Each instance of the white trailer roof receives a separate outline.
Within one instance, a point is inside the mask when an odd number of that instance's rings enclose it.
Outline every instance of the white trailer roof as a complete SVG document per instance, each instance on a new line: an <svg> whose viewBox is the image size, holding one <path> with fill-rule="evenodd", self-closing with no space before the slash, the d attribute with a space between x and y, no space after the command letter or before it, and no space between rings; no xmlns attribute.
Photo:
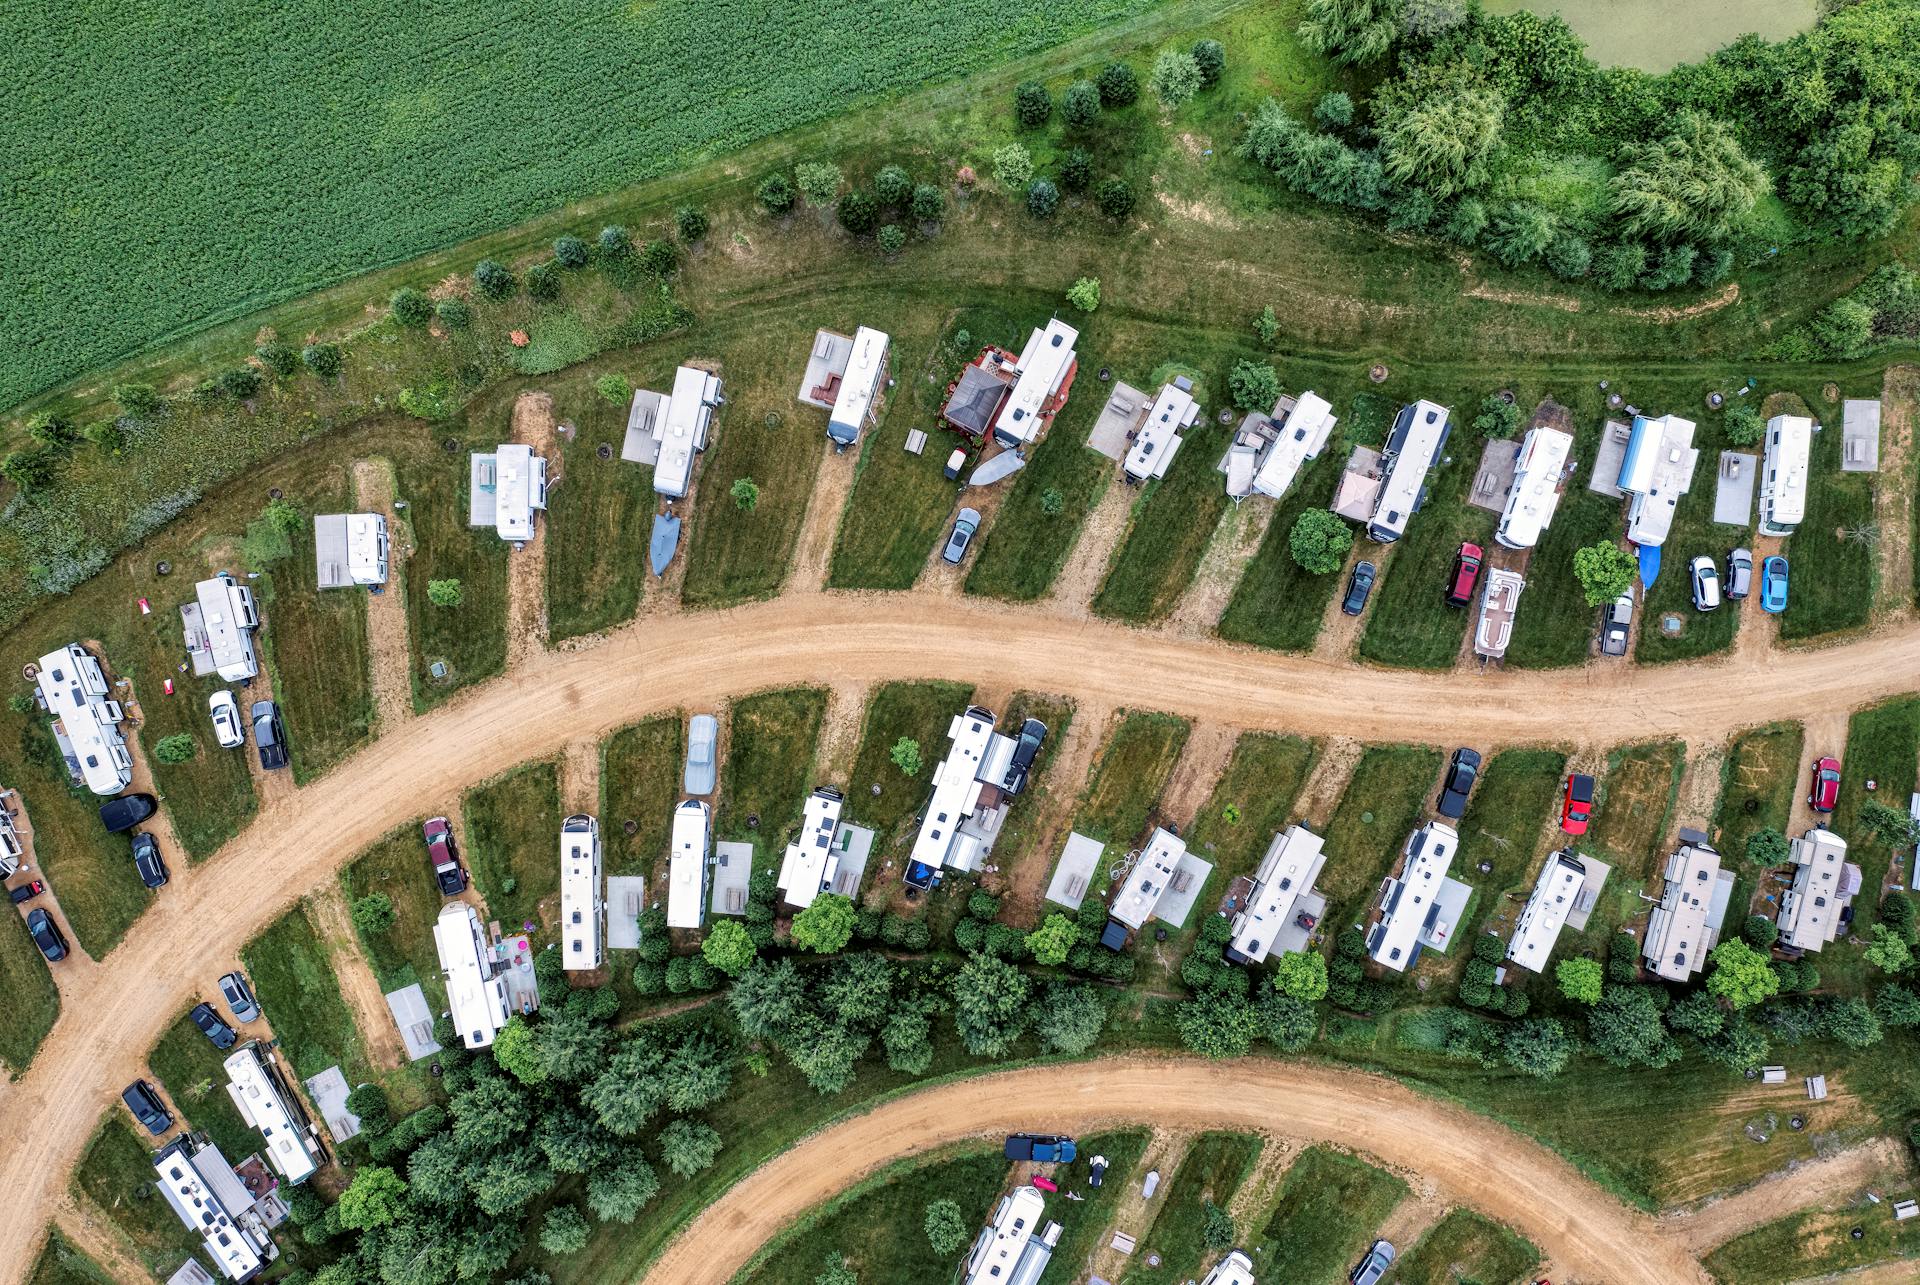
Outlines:
<svg viewBox="0 0 1920 1285"><path fill-rule="evenodd" d="M288 1183L301 1183L316 1170L318 1150L300 1122L299 1112L288 1102L285 1089L269 1070L258 1045L250 1042L230 1054L223 1063L229 1079L227 1090L244 1120L263 1134L267 1158Z"/></svg>
<svg viewBox="0 0 1920 1285"><path fill-rule="evenodd" d="M1759 530L1762 535L1789 535L1805 517L1808 486L1812 423L1808 417L1780 415L1768 421L1759 505Z"/></svg>
<svg viewBox="0 0 1920 1285"><path fill-rule="evenodd" d="M1175 870L1187 850L1184 840L1165 828L1156 828L1110 907L1110 917L1136 931L1150 919L1165 893Z"/></svg>
<svg viewBox="0 0 1920 1285"><path fill-rule="evenodd" d="M1232 1251L1216 1265L1202 1280L1200 1285L1256 1285L1251 1260L1244 1252L1236 1249Z"/></svg>
<svg viewBox="0 0 1920 1285"><path fill-rule="evenodd" d="M710 807L700 800L685 800L674 811L671 838L667 921L669 928L699 928L704 917L706 872L710 837L709 831Z"/></svg>
<svg viewBox="0 0 1920 1285"><path fill-rule="evenodd" d="M1385 451L1392 458L1375 498L1373 516L1369 524L1369 537L1381 543L1401 537L1425 489L1427 474L1439 458L1450 429L1450 409L1422 399L1400 411Z"/></svg>
<svg viewBox="0 0 1920 1285"><path fill-rule="evenodd" d="M506 977L494 975L478 915L468 903L456 901L444 905L434 927L435 945L445 981L451 1017L465 1047L472 1049L490 1046L510 1016Z"/></svg>
<svg viewBox="0 0 1920 1285"><path fill-rule="evenodd" d="M821 893L830 890L839 865L839 852L833 843L844 801L838 791L817 788L805 801L802 827L795 840L786 847L777 883L787 904L804 909Z"/></svg>
<svg viewBox="0 0 1920 1285"><path fill-rule="evenodd" d="M1618 489L1631 495L1626 536L1631 543L1652 547L1661 546L1669 533L1679 498L1689 492L1699 453L1693 446L1694 422L1670 414L1654 419L1635 416L1618 477Z"/></svg>
<svg viewBox="0 0 1920 1285"><path fill-rule="evenodd" d="M1572 852L1554 852L1543 867L1532 893L1520 915L1509 943L1509 956L1515 964L1537 974L1544 970L1559 934L1573 908L1575 898L1586 877L1585 865Z"/></svg>
<svg viewBox="0 0 1920 1285"><path fill-rule="evenodd" d="M835 441L849 443L857 440L885 381L889 335L863 325L855 332L850 355L830 413L828 433Z"/></svg>
<svg viewBox="0 0 1920 1285"><path fill-rule="evenodd" d="M547 460L533 452L529 444L503 443L490 453L473 453L470 457L470 526L493 527L502 539L519 542L532 538L534 513L546 507Z"/></svg>
<svg viewBox="0 0 1920 1285"><path fill-rule="evenodd" d="M1411 833L1404 852L1403 873L1384 882L1380 903L1383 916L1368 935L1369 954L1377 963L1400 972L1413 962L1419 938L1426 930L1426 919L1435 907L1458 843L1457 832L1442 822L1431 822Z"/></svg>
<svg viewBox="0 0 1920 1285"><path fill-rule="evenodd" d="M1308 391L1301 394L1285 421L1277 425L1277 434L1268 446L1254 476L1253 489L1272 498L1284 498L1305 463L1317 457L1337 423L1330 404L1316 393Z"/></svg>
<svg viewBox="0 0 1920 1285"><path fill-rule="evenodd" d="M389 566L389 545L385 515L369 513L314 515L314 528L317 587L321 589L386 583Z"/></svg>
<svg viewBox="0 0 1920 1285"><path fill-rule="evenodd" d="M708 431L715 408L720 404L722 383L718 375L698 368L684 365L677 368L673 389L666 399L664 411L653 419L653 436L659 447L654 467L654 487L657 493L675 498L684 497L690 484L695 456L706 448Z"/></svg>
<svg viewBox="0 0 1920 1285"><path fill-rule="evenodd" d="M1042 414L1047 402L1058 390L1073 365L1078 334L1076 329L1054 317L1044 328L1033 331L1018 361L1018 377L995 427L996 434L1018 445L1033 442L1041 430Z"/></svg>
<svg viewBox="0 0 1920 1285"><path fill-rule="evenodd" d="M1324 838L1297 824L1274 837L1255 874L1256 885L1246 907L1233 920L1233 935L1227 947L1228 957L1244 963L1259 963L1270 955L1278 931L1291 920L1301 897L1311 892L1313 884L1325 862Z"/></svg>
<svg viewBox="0 0 1920 1285"><path fill-rule="evenodd" d="M258 675L258 666L251 634L258 626L258 617L251 589L237 584L230 576L214 576L195 584L197 620L204 657L195 656L196 673L214 672L229 682L241 682Z"/></svg>
<svg viewBox="0 0 1920 1285"><path fill-rule="evenodd" d="M1573 444L1571 435L1551 428L1534 428L1527 433L1516 461L1514 478L1496 535L1498 542L1511 549L1527 549L1536 544L1551 522L1559 502L1561 477Z"/></svg>
<svg viewBox="0 0 1920 1285"><path fill-rule="evenodd" d="M1715 946L1733 880L1732 873L1721 870L1719 853L1704 843L1686 842L1670 856L1664 870L1665 883L1660 903L1651 911L1642 951L1651 971L1669 980L1683 983L1703 968L1708 954Z"/></svg>
<svg viewBox="0 0 1920 1285"><path fill-rule="evenodd" d="M1199 409L1190 392L1169 383L1162 387L1137 431L1134 443L1123 463L1124 475L1135 482L1164 477L1181 444L1180 434L1186 431L1197 419Z"/></svg>
<svg viewBox="0 0 1920 1285"><path fill-rule="evenodd" d="M1041 1256L1039 1265L1043 1268L1052 1251L1036 1241L1036 1234L1045 1210L1045 1202L1040 1192L1032 1186L1019 1186L1002 1199L991 1222L977 1239L965 1266L964 1285L1010 1285L1020 1279L1036 1279L1040 1273L1027 1265L1037 1250Z"/></svg>
<svg viewBox="0 0 1920 1285"><path fill-rule="evenodd" d="M225 1159L211 1143L194 1149L189 1138L182 1136L153 1155L157 1186L183 1225L202 1241L202 1246L225 1278L236 1281L246 1280L259 1271L270 1258L271 1242L253 1228L234 1221L244 1209L229 1210L212 1188L202 1170L216 1163L226 1167Z"/></svg>
<svg viewBox="0 0 1920 1285"><path fill-rule="evenodd" d="M948 755L934 771L932 796L909 859L937 869L945 863L959 826L976 806L983 786L979 774L993 734L994 717L991 712L974 705L952 719L948 734L953 743Z"/></svg>
<svg viewBox="0 0 1920 1285"><path fill-rule="evenodd" d="M1842 911L1850 905L1862 882L1858 868L1846 863L1847 842L1832 831L1816 826L1791 843L1790 858L1797 868L1792 886L1783 896L1778 917L1781 943L1794 949L1817 951L1837 937Z"/></svg>
<svg viewBox="0 0 1920 1285"><path fill-rule="evenodd" d="M604 897L602 876L603 856L597 819L588 814L575 814L564 819L560 836L562 947L565 970L592 970L604 962Z"/></svg>
<svg viewBox="0 0 1920 1285"><path fill-rule="evenodd" d="M73 754L69 765L96 795L115 796L132 782L132 761L118 725L125 718L119 702L109 696L110 689L100 662L76 643L39 657L37 683L43 701L56 719Z"/></svg>

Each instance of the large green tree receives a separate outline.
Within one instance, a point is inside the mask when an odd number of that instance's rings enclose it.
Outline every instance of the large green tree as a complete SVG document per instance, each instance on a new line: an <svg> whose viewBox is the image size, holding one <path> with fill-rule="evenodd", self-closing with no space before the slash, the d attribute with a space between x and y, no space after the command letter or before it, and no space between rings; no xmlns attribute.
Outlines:
<svg viewBox="0 0 1920 1285"><path fill-rule="evenodd" d="M1342 65L1357 65L1376 62L1386 55L1401 30L1403 0L1309 0L1305 17L1297 29L1302 45Z"/></svg>
<svg viewBox="0 0 1920 1285"><path fill-rule="evenodd" d="M1766 171L1743 151L1730 123L1697 113L1685 113L1672 133L1654 142L1626 144L1620 153L1621 168L1612 181L1612 209L1627 235L1658 240L1722 241L1742 229L1759 198L1770 189Z"/></svg>
<svg viewBox="0 0 1920 1285"><path fill-rule="evenodd" d="M1492 160L1501 143L1506 113L1505 100L1498 92L1474 82L1451 77L1417 76L1393 83L1381 91L1375 104L1384 173L1395 182L1442 200L1485 187L1492 174Z"/></svg>

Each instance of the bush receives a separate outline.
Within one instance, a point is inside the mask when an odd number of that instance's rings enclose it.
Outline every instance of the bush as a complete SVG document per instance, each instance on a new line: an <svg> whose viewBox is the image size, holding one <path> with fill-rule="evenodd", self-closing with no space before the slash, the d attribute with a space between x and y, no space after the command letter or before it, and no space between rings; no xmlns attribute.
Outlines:
<svg viewBox="0 0 1920 1285"><path fill-rule="evenodd" d="M301 361L312 373L323 379L331 379L339 375L342 367L342 354L339 345L321 342L307 345L301 351Z"/></svg>
<svg viewBox="0 0 1920 1285"><path fill-rule="evenodd" d="M350 917L357 930L366 935L379 935L390 931L398 919L392 898L384 892L374 892L358 898L351 904Z"/></svg>
<svg viewBox="0 0 1920 1285"><path fill-rule="evenodd" d="M1123 178L1111 177L1101 182L1095 192L1096 204L1103 215L1115 221L1125 221L1135 208L1136 199L1132 186Z"/></svg>
<svg viewBox="0 0 1920 1285"><path fill-rule="evenodd" d="M669 241L661 238L647 241L640 253L640 268L647 274L657 277L665 277L672 274L678 267L679 259L678 253Z"/></svg>
<svg viewBox="0 0 1920 1285"><path fill-rule="evenodd" d="M1224 48L1217 40L1204 39L1195 43L1190 53L1200 74L1203 88L1210 88L1217 84L1225 70Z"/></svg>
<svg viewBox="0 0 1920 1285"><path fill-rule="evenodd" d="M1245 411L1264 413L1277 402L1281 393L1280 379L1276 370L1269 364L1242 359L1236 362L1229 376L1228 382L1234 405Z"/></svg>
<svg viewBox="0 0 1920 1285"><path fill-rule="evenodd" d="M991 167L996 180L1009 189L1019 189L1025 187L1032 177L1032 160L1027 148L1017 143L1008 143L994 150L991 156Z"/></svg>
<svg viewBox="0 0 1920 1285"><path fill-rule="evenodd" d="M1765 436L1765 423L1753 407L1745 404L1729 405L1723 419L1723 428L1729 442L1736 447L1751 447L1759 444Z"/></svg>
<svg viewBox="0 0 1920 1285"><path fill-rule="evenodd" d="M1015 91L1015 115L1020 127L1026 129L1036 129L1044 125L1051 116L1053 104L1050 94L1041 82L1034 80L1020 82Z"/></svg>
<svg viewBox="0 0 1920 1285"><path fill-rule="evenodd" d="M1070 128L1084 128L1092 124L1097 118L1101 109L1101 97L1097 88L1091 81L1079 80L1071 84L1064 93L1061 104L1063 119Z"/></svg>
<svg viewBox="0 0 1920 1285"><path fill-rule="evenodd" d="M1479 413L1473 421L1473 427L1485 437L1502 439L1509 438L1517 431L1523 417L1517 405L1496 394L1489 394L1483 399Z"/></svg>
<svg viewBox="0 0 1920 1285"><path fill-rule="evenodd" d="M604 400L617 407L626 407L632 402L633 388L629 381L617 373L607 373L596 379L594 385L596 393Z"/></svg>
<svg viewBox="0 0 1920 1285"><path fill-rule="evenodd" d="M227 371L219 377L219 387L224 394L236 400L243 400L254 396L260 389L262 382L259 372L251 366L242 366Z"/></svg>
<svg viewBox="0 0 1920 1285"><path fill-rule="evenodd" d="M624 260L633 254L634 245L630 231L623 225L604 226L597 236L596 243L598 253L604 260L615 261Z"/></svg>
<svg viewBox="0 0 1920 1285"><path fill-rule="evenodd" d="M1000 899L983 889L977 889L968 897L967 910L969 916L983 922L991 922L996 918L1000 907Z"/></svg>
<svg viewBox="0 0 1920 1285"><path fill-rule="evenodd" d="M1101 286L1100 279L1095 277L1081 277L1066 291L1066 301L1079 312L1091 314L1097 309L1101 301Z"/></svg>
<svg viewBox="0 0 1920 1285"><path fill-rule="evenodd" d="M300 363L300 353L289 345L278 341L270 341L257 346L255 355L267 369L279 377L288 377L296 372ZM144 384L116 387L114 395L121 403L123 411L138 418L145 418L162 407L160 401L156 395L147 409L137 410L119 395L128 388L144 388Z"/></svg>
<svg viewBox="0 0 1920 1285"><path fill-rule="evenodd" d="M1748 861L1759 866L1769 867L1781 865L1786 861L1790 851L1790 843L1783 833L1771 827L1765 827L1750 835L1746 844L1745 854Z"/></svg>
<svg viewBox="0 0 1920 1285"><path fill-rule="evenodd" d="M970 1228L957 1204L953 1200L939 1199L926 1204L923 1228L930 1246L938 1257L945 1258L957 1253L970 1240Z"/></svg>
<svg viewBox="0 0 1920 1285"><path fill-rule="evenodd" d="M756 192L756 198L763 208L774 214L785 214L793 208L796 198L794 186L785 175L776 173L763 180Z"/></svg>
<svg viewBox="0 0 1920 1285"><path fill-rule="evenodd" d="M398 323L409 328L425 327L433 315L433 304L424 293L416 288L408 286L395 290L390 297L389 305L391 314Z"/></svg>
<svg viewBox="0 0 1920 1285"><path fill-rule="evenodd" d="M898 738L889 751L889 759L903 774L911 778L919 776L923 766L922 748L916 739L903 736Z"/></svg>
<svg viewBox="0 0 1920 1285"><path fill-rule="evenodd" d="M464 298L450 297L436 304L435 312L440 322L452 331L464 331L470 329L473 317L471 306Z"/></svg>
<svg viewBox="0 0 1920 1285"><path fill-rule="evenodd" d="M457 578L430 580L428 584L428 599L432 605L444 608L459 607L463 601L463 591L462 582Z"/></svg>
<svg viewBox="0 0 1920 1285"><path fill-rule="evenodd" d="M1647 268L1647 247L1634 241L1603 247L1594 257L1593 272L1595 279L1609 289L1624 291L1634 288Z"/></svg>
<svg viewBox="0 0 1920 1285"><path fill-rule="evenodd" d="M180 764L191 760L196 755L197 745L190 733L177 733L161 738L155 745L155 757L163 764Z"/></svg>
<svg viewBox="0 0 1920 1285"><path fill-rule="evenodd" d="M690 244L702 240L709 229L709 218L702 209L691 206L680 206L674 214L676 233L682 241Z"/></svg>
<svg viewBox="0 0 1920 1285"><path fill-rule="evenodd" d="M1572 232L1561 231L1544 252L1544 261L1549 271L1563 280L1576 280L1587 275L1592 261L1592 250L1586 239Z"/></svg>
<svg viewBox="0 0 1920 1285"><path fill-rule="evenodd" d="M1743 925L1742 935L1749 944L1762 951L1771 949L1779 935L1777 926L1773 920L1763 915L1755 914L1747 916Z"/></svg>
<svg viewBox="0 0 1920 1285"><path fill-rule="evenodd" d="M888 224L879 228L877 234L877 243L881 251L889 255L896 254L905 247L907 239L906 233L896 224Z"/></svg>
<svg viewBox="0 0 1920 1285"><path fill-rule="evenodd" d="M538 302L552 302L560 298L562 291L562 284L558 267L553 261L536 263L526 271L525 283L528 295Z"/></svg>
<svg viewBox="0 0 1920 1285"><path fill-rule="evenodd" d="M794 182L800 193L810 205L821 207L831 203L838 194L843 180L842 173L838 166L828 162L803 162L795 166Z"/></svg>
<svg viewBox="0 0 1920 1285"><path fill-rule="evenodd" d="M910 204L910 211L913 217L923 222L931 222L939 219L943 216L945 208L944 194L940 188L930 183L920 183L913 188Z"/></svg>
<svg viewBox="0 0 1920 1285"><path fill-rule="evenodd" d="M954 944L961 950L969 954L979 952L985 944L987 925L981 920L969 917L964 917L956 922L953 929Z"/></svg>
<svg viewBox="0 0 1920 1285"><path fill-rule="evenodd" d="M1354 112L1353 102L1349 95L1340 91L1331 91L1323 95L1316 103L1313 112L1316 123L1327 129L1343 129L1351 124Z"/></svg>
<svg viewBox="0 0 1920 1285"><path fill-rule="evenodd" d="M1101 106L1108 108L1124 107L1138 100L1140 89L1138 77L1130 66L1122 62L1113 62L1104 67L1098 75L1095 82Z"/></svg>
<svg viewBox="0 0 1920 1285"><path fill-rule="evenodd" d="M1191 53L1175 50L1167 50L1158 55L1150 72L1149 84L1156 97L1168 108L1176 108L1190 101L1203 86L1204 80L1196 59Z"/></svg>
<svg viewBox="0 0 1920 1285"><path fill-rule="evenodd" d="M516 292L518 283L512 271L498 261L488 258L479 262L474 269L473 277L476 287L485 298L496 301L508 299Z"/></svg>
<svg viewBox="0 0 1920 1285"><path fill-rule="evenodd" d="M555 259L566 269L578 269L587 266L590 260L590 251L588 245L582 238L572 235L565 235L556 239L552 246Z"/></svg>
<svg viewBox="0 0 1920 1285"><path fill-rule="evenodd" d="M1353 529L1338 516L1326 509L1310 508L1300 514L1289 533L1289 551L1295 562L1311 574L1324 575L1333 573L1341 567L1354 542Z"/></svg>
<svg viewBox="0 0 1920 1285"><path fill-rule="evenodd" d="M838 207L838 219L842 227L854 236L863 236L872 232L879 221L879 207L872 195L855 189L840 200Z"/></svg>
<svg viewBox="0 0 1920 1285"><path fill-rule="evenodd" d="M907 203L915 190L911 177L905 169L897 164L890 164L879 170L874 179L874 195L883 207L897 207Z"/></svg>
<svg viewBox="0 0 1920 1285"><path fill-rule="evenodd" d="M1056 185L1046 178L1036 178L1027 186L1026 203L1029 213L1039 218L1050 218L1058 209L1060 202L1060 193Z"/></svg>
<svg viewBox="0 0 1920 1285"><path fill-rule="evenodd" d="M1066 152L1060 163L1059 176L1060 185L1067 191L1077 192L1085 190L1092 180L1091 157L1084 148L1074 147Z"/></svg>

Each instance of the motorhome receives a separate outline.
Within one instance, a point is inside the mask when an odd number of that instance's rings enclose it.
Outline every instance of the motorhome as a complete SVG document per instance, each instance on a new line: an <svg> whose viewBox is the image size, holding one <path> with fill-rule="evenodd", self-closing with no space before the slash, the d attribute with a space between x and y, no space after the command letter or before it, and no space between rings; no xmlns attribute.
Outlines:
<svg viewBox="0 0 1920 1285"><path fill-rule="evenodd" d="M1762 536L1782 538L1792 535L1806 514L1813 422L1806 416L1778 415L1767 421L1764 461L1759 485L1758 532Z"/></svg>
<svg viewBox="0 0 1920 1285"><path fill-rule="evenodd" d="M605 918L602 845L596 817L578 813L564 819L560 835L562 948L564 970L583 971L596 969L604 962Z"/></svg>
<svg viewBox="0 0 1920 1285"><path fill-rule="evenodd" d="M704 921L707 902L711 808L705 801L688 799L678 805L674 812L671 833L667 922L669 928L698 929Z"/></svg>
<svg viewBox="0 0 1920 1285"><path fill-rule="evenodd" d="M117 795L132 782L132 760L119 726L125 721L124 709L111 693L101 662L75 642L39 658L35 679L43 706L55 717L51 730L73 780L101 796Z"/></svg>
<svg viewBox="0 0 1920 1285"><path fill-rule="evenodd" d="M1422 399L1400 410L1380 459L1383 474L1367 529L1368 537L1378 543L1390 543L1404 535L1409 519L1420 509L1426 496L1428 472L1440 462L1451 428L1449 409Z"/></svg>
<svg viewBox="0 0 1920 1285"><path fill-rule="evenodd" d="M1502 546L1517 550L1529 549L1537 543L1551 522L1561 495L1561 484L1573 443L1571 434L1549 428L1533 428L1526 434L1516 461L1513 480L1495 538Z"/></svg>
<svg viewBox="0 0 1920 1285"><path fill-rule="evenodd" d="M831 890L833 880L838 871L840 853L834 842L844 801L840 791L822 786L809 795L804 805L802 825L798 835L785 849L777 882L783 901L801 910L812 904L816 897Z"/></svg>

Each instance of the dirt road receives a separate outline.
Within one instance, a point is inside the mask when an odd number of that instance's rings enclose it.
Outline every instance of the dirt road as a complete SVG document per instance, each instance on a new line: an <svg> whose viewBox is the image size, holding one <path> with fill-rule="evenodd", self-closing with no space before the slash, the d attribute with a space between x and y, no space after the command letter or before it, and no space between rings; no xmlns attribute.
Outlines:
<svg viewBox="0 0 1920 1285"><path fill-rule="evenodd" d="M1564 740L1576 711L1583 741L1618 743L1677 733L1704 740L1753 723L1857 707L1911 689L1920 660L1920 630L1889 630L1822 651L1781 651L1690 665L1537 672L1406 673L1286 656L1053 614L1057 608L900 596L817 593L723 611L651 616L577 652L534 650L503 677L461 694L426 716L406 720L315 783L264 805L248 829L202 865L175 867L173 883L100 966L62 965L63 1012L28 1072L13 1086L9 1127L0 1139L0 1189L9 1192L12 1216L0 1222L0 1282L18 1281L96 1118L135 1074L166 1023L243 945L295 902L331 879L338 866L420 810L418 800L454 798L467 785L662 710L717 706L733 693L830 677L848 684L930 676L1070 695L1085 709L1129 704L1235 727L1495 748L1515 742Z"/></svg>
<svg viewBox="0 0 1920 1285"><path fill-rule="evenodd" d="M1891 1172L1898 1172L1903 1162L1899 1146L1889 1138L1881 1138L1860 1146L1789 1167L1742 1191L1689 1210L1664 1214L1659 1225L1700 1257L1749 1230L1793 1212L1834 1200L1850 1199Z"/></svg>
<svg viewBox="0 0 1920 1285"><path fill-rule="evenodd" d="M724 1285L781 1226L904 1154L916 1154L964 1138L1040 1126L1075 1134L1111 1123L1150 1120L1167 1129L1276 1129L1305 1140L1335 1142L1428 1177L1440 1202L1466 1204L1512 1226L1542 1249L1557 1280L1659 1285L1709 1280L1678 1238L1661 1234L1655 1221L1624 1206L1544 1147L1479 1116L1416 1094L1395 1082L1346 1070L1306 1064L1169 1059L1106 1062L1018 1071L940 1086L896 1100L811 1136L744 1179L701 1213L655 1263L644 1280L665 1285Z"/></svg>

